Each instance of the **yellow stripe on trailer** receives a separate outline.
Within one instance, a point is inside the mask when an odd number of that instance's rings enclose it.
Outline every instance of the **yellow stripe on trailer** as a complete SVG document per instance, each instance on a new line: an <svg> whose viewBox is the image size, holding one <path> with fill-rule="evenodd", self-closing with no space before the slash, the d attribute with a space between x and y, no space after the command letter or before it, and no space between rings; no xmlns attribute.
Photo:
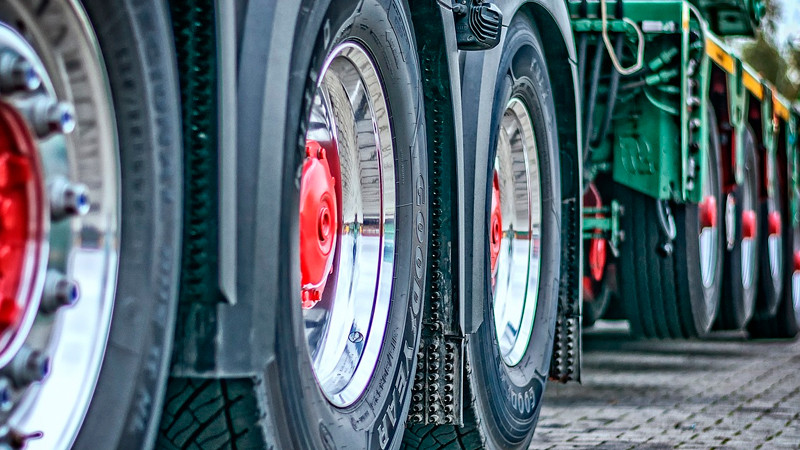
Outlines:
<svg viewBox="0 0 800 450"><path fill-rule="evenodd" d="M743 83L747 90L751 92L754 96L760 100L763 100L764 93L763 91L763 87L760 80L759 81L756 77L746 70L745 70L743 74Z"/></svg>
<svg viewBox="0 0 800 450"><path fill-rule="evenodd" d="M788 123L790 116L790 112L788 106L784 103L783 99L774 94L773 95L773 108L774 114L781 118Z"/></svg>
<svg viewBox="0 0 800 450"><path fill-rule="evenodd" d="M709 38L706 38L706 52L709 57L728 73L733 74L735 70L735 65L734 58L713 39Z"/></svg>

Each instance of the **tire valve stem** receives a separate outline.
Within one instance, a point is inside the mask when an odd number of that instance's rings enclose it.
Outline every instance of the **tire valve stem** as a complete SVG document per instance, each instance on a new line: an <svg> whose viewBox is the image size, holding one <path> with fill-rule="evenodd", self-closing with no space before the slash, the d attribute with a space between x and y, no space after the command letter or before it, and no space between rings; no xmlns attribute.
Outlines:
<svg viewBox="0 0 800 450"><path fill-rule="evenodd" d="M58 221L68 217L85 215L90 211L91 204L86 185L72 183L61 176L50 183L48 187L49 193L51 217L53 221Z"/></svg>
<svg viewBox="0 0 800 450"><path fill-rule="evenodd" d="M43 437L43 433L39 431L28 433L21 432L5 425L0 428L0 450L19 449L24 449L26 446L29 440L35 439L39 439Z"/></svg>
<svg viewBox="0 0 800 450"><path fill-rule="evenodd" d="M42 82L41 78L31 63L19 55L7 52L0 56L0 92L7 93L19 92L20 91L32 92L36 90L41 86Z"/></svg>
<svg viewBox="0 0 800 450"><path fill-rule="evenodd" d="M50 370L50 358L40 351L31 348L27 346L23 346L18 352L7 366L0 370L0 374L7 376L11 383L16 388L23 388L33 383L42 381L48 374Z"/></svg>
<svg viewBox="0 0 800 450"><path fill-rule="evenodd" d="M359 343L363 341L363 334L357 331L352 331L354 332L351 332L348 338L350 342L355 343Z"/></svg>
<svg viewBox="0 0 800 450"><path fill-rule="evenodd" d="M71 306L76 303L80 295L78 285L57 270L52 269L47 272L42 299L40 306L40 311L46 314L52 313L65 306Z"/></svg>

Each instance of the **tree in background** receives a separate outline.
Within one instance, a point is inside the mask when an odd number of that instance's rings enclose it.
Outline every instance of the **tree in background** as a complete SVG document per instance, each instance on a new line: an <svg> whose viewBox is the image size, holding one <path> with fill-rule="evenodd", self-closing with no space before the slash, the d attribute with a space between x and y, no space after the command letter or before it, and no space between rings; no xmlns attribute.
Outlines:
<svg viewBox="0 0 800 450"><path fill-rule="evenodd" d="M789 99L797 99L800 94L800 45L794 45L776 42L777 19L781 13L781 5L774 0L766 0L767 10L760 29L756 34L755 38L742 46L742 54L743 60L753 67L765 78L774 84L780 93Z"/></svg>

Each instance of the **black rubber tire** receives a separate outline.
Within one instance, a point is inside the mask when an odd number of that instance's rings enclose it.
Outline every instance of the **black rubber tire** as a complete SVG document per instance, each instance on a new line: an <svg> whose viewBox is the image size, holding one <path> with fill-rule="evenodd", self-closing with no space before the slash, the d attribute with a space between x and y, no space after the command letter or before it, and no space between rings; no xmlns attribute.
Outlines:
<svg viewBox="0 0 800 450"><path fill-rule="evenodd" d="M744 280L742 274L742 229L743 197L749 191L753 206L758 205L758 186L760 186L760 172L758 168L755 143L752 131L748 128L743 142L745 159L744 166L744 180L749 186L747 192L744 185L736 185L729 195L733 197L735 203L733 247L726 251L724 266L724 278L720 309L717 325L718 329L731 329L736 330L743 329L754 315L757 290L758 286L760 239L756 238L753 243L755 263L752 282L749 287L744 286ZM761 213L760 208L756 207L754 211L758 217ZM756 223L760 222L757 217Z"/></svg>
<svg viewBox="0 0 800 450"><path fill-rule="evenodd" d="M591 299L584 287L583 307L582 314L582 325L585 327L591 327L599 320L604 318L610 306L615 295L614 291L616 287L616 263L610 261L606 266L603 278L600 282L594 281L592 278L590 281L593 291L597 294ZM584 276L588 273L585 268Z"/></svg>
<svg viewBox="0 0 800 450"><path fill-rule="evenodd" d="M261 266L279 283L258 297L275 307L253 326L275 329L273 348L274 358L263 362L263 370L253 377L203 380L189 378L171 383L158 446L166 448L206 448L213 445L234 448L326 449L341 448L396 448L400 444L409 403L419 336L427 250L427 152L420 69L406 0L305 0L300 7L292 36L278 36L285 45L290 85L266 85L267 91L288 90L285 135L281 136L286 148L263 147L260 157L268 160L267 168L281 182L275 210L257 212L270 231L279 234L278 245L258 256ZM317 384L308 353L300 303L300 276L298 230L299 202L298 174L303 162L307 119L324 61L336 46L345 41L356 41L367 50L383 79L393 133L396 173L396 194L395 276L386 334L374 374L363 395L352 405L341 409L329 403ZM252 127L240 132L259 137L267 124L254 119ZM262 196L277 196L272 192L258 192ZM253 105L260 114L264 105ZM268 1L266 13L273 12Z"/></svg>
<svg viewBox="0 0 800 450"><path fill-rule="evenodd" d="M497 93L494 99L490 158L486 162L487 174L491 175L501 121L509 99L519 97L527 107L532 119L539 161L542 193L541 269L538 301L530 343L520 363L511 367L504 362L498 348L491 302L491 276L489 266L483 275L486 302L483 321L478 330L467 342L467 365L463 427L448 425L416 425L409 427L404 440L404 448L444 449L457 448L470 449L481 448L498 449L527 448L537 422L551 357L557 306L560 265L560 178L554 104L541 39L528 14L519 14L509 25L499 66ZM492 176L487 176L487 204L482 206L488 231ZM484 252L489 261L489 243L487 234L484 248L474 250Z"/></svg>
<svg viewBox="0 0 800 450"><path fill-rule="evenodd" d="M179 100L175 59L168 13L163 4L157 2L129 0L82 0L82 4L93 26L105 62L114 106L119 143L121 175L121 236L119 242L119 270L109 338L96 389L73 448L141 448L151 445L157 433L170 359L179 281L182 213L182 154ZM37 14L46 15L70 5L62 2L43 2ZM60 40L69 36L53 35ZM37 5L31 4L32 14Z"/></svg>
<svg viewBox="0 0 800 450"><path fill-rule="evenodd" d="M782 215L783 223L783 230L792 230L792 232L784 234L784 268L792 268L784 271L784 284L782 298L774 315L763 315L757 314L750 323L748 327L751 338L795 338L800 332L800 289L795 289L793 279L794 275L800 275L800 271L795 271L794 254L800 250L800 224L793 227L791 214ZM779 165L780 189L782 193L787 193L795 187L788 187L788 180L785 156ZM784 195L783 211L791 211L792 209L788 203L788 195ZM797 191L794 198L800 198Z"/></svg>
<svg viewBox="0 0 800 450"><path fill-rule="evenodd" d="M800 292L794 292L792 281L792 276L798 272L786 271L786 283L783 297L774 316L768 317L754 317L748 328L751 338L765 339L796 338L800 332ZM800 228L796 228L787 240L786 250L792 250L791 254L800 250ZM793 259L787 259L786 263L794 265Z"/></svg>
<svg viewBox="0 0 800 450"><path fill-rule="evenodd" d="M774 209L781 214L781 233L783 250L784 251L788 234L785 219L787 215L786 208L785 195L781 189L780 176L776 176L771 180L764 181L764 183L772 183L772 191L776 196L771 199L766 197L767 194L763 194L760 204L760 214L758 223L759 243L761 249L759 262L761 267L760 280L756 301L756 310L755 315L761 320L768 319L776 315L781 302L784 287L786 267L785 250L781 261L781 265L777 273L773 274L770 267L770 257L768 247L770 202L774 202ZM766 173L766 162L762 160L760 164L761 173ZM765 155L762 159L766 159Z"/></svg>
<svg viewBox="0 0 800 450"><path fill-rule="evenodd" d="M618 199L625 207L626 212L621 219L621 227L626 233L626 241L621 244L620 253L619 289L622 305L634 336L649 338L683 338L703 336L708 333L716 317L720 300L723 250L722 237L718 234L717 262L711 285L707 288L703 283L699 263L700 258L698 225L699 221L699 209L698 204L672 205L676 230L676 236L670 249L658 218L658 204L655 199L618 184ZM721 194L720 153L719 136L715 133L710 133L709 158L713 187L717 196L718 218L723 216ZM714 113L710 110L709 119L712 129L717 130Z"/></svg>

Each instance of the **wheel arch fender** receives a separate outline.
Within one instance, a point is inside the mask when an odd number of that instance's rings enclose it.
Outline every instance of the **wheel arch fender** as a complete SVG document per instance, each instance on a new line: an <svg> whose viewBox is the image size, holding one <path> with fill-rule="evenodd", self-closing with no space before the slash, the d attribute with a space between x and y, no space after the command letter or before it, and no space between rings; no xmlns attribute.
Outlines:
<svg viewBox="0 0 800 450"><path fill-rule="evenodd" d="M582 160L580 114L580 98L575 47L568 10L565 2L558 0L498 0L497 4L503 13L504 29L500 44L494 49L483 52L461 52L461 66L464 139L464 200L460 214L471 234L464 237L472 240L471 245L473 249L483 249L486 224L478 206L486 204L486 186L488 173L480 169L480 162L488 160L491 130L485 125L491 122L498 67L506 37L505 29L518 14L527 13L542 36L552 38L543 42L553 93L558 131L562 202L562 245L567 253L562 263L560 286L560 312L564 319L573 318L579 326L582 299L580 284L582 273L581 202L582 184ZM465 279L464 300L465 333L475 332L481 324L484 305L482 277L472 276L485 270L487 262L483 251L472 251L464 254ZM579 357L573 366L573 380L579 377ZM580 332L575 339L576 355L580 355Z"/></svg>

